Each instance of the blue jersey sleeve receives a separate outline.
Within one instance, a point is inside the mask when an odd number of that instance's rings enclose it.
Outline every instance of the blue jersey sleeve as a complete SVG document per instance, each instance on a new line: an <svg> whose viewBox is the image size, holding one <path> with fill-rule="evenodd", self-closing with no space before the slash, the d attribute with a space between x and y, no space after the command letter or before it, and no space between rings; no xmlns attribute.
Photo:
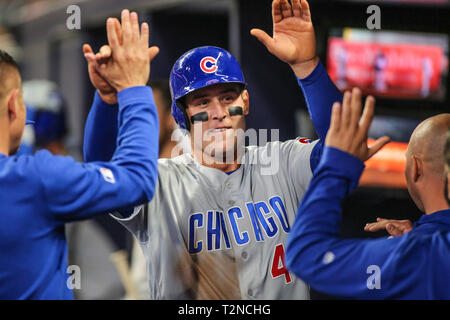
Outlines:
<svg viewBox="0 0 450 320"><path fill-rule="evenodd" d="M88 162L93 161L109 161L112 157L116 148L116 141L118 129L118 119L119 109L118 104L108 104L103 101L102 100L97 92L95 94L94 100L86 121L84 135L84 144L83 148L84 160Z"/></svg>
<svg viewBox="0 0 450 320"><path fill-rule="evenodd" d="M341 205L346 196L356 187L364 166L360 160L335 148L325 147L321 161L299 208L287 243L286 262L289 269L315 289L325 293L346 297L368 299L396 298L400 296L415 283L421 283L421 273L417 272L426 254L418 258L414 250L425 252L413 241L409 241L407 236L388 239L339 239L339 229L341 218ZM397 279L403 274L408 274L409 279ZM415 259L417 263L412 263L407 259ZM411 294L417 289L410 289Z"/></svg>
<svg viewBox="0 0 450 320"><path fill-rule="evenodd" d="M95 130L94 126L102 126L104 121L108 120L118 122L117 132L116 147L109 162L76 163L71 157L55 157L44 151L38 153L35 158L36 170L41 181L48 208L47 212L63 221L87 218L94 214L145 203L153 197L157 176L158 142L159 131L157 111L150 87L133 87L121 91L118 95L119 106L117 119L109 118L96 119L97 123L90 129ZM104 142L98 141L98 148L105 150L110 147L101 146ZM90 149L95 154L93 145Z"/></svg>
<svg viewBox="0 0 450 320"><path fill-rule="evenodd" d="M303 79L297 79L305 98L306 104L314 127L320 139L324 140L330 125L332 105L336 102L342 102L343 96L342 94L329 77L322 63L319 61L318 65L310 75Z"/></svg>
<svg viewBox="0 0 450 320"><path fill-rule="evenodd" d="M332 105L336 102L341 102L343 98L342 94L331 80L320 60L318 64L310 75L303 79L297 78L298 83L304 95L307 107L309 113L314 127L319 137L320 141L316 145L311 155L310 162L311 168L314 173L321 157L323 147L323 143L330 125Z"/></svg>

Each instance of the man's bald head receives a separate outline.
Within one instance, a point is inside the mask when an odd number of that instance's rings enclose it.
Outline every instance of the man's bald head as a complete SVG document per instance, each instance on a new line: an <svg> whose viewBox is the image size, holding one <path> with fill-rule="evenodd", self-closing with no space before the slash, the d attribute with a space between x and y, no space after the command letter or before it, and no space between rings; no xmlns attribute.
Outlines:
<svg viewBox="0 0 450 320"><path fill-rule="evenodd" d="M427 214L441 210L447 207L447 203L441 191L444 187L445 177L444 172L444 148L447 132L450 127L450 114L442 114L428 118L420 123L413 132L411 136L406 154L406 160L405 175L408 191L412 199L419 209Z"/></svg>
<svg viewBox="0 0 450 320"><path fill-rule="evenodd" d="M428 118L420 123L416 128L412 134L409 142L407 156L415 156L419 158L437 174L443 174L444 166L445 162L443 156L447 132L450 127L450 114L442 114Z"/></svg>

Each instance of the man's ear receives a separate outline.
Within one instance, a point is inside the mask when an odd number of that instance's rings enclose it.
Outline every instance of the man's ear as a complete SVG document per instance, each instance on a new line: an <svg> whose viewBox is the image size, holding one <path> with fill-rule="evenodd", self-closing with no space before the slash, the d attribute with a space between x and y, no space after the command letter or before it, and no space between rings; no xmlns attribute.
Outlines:
<svg viewBox="0 0 450 320"><path fill-rule="evenodd" d="M16 88L10 94L8 101L8 112L9 120L12 121L16 119L18 110L17 109L18 105L17 103L17 99L19 94L19 90L20 89Z"/></svg>
<svg viewBox="0 0 450 320"><path fill-rule="evenodd" d="M248 90L245 90L245 88L242 92L242 98L244 102L244 115L247 115L249 112L249 95Z"/></svg>
<svg viewBox="0 0 450 320"><path fill-rule="evenodd" d="M447 176L446 183L447 189L446 187L447 195L446 193L447 200L449 203L449 207L450 205L450 172L449 172L445 175Z"/></svg>
<svg viewBox="0 0 450 320"><path fill-rule="evenodd" d="M414 182L417 182L423 175L423 163L421 159L415 156L413 156L412 171L412 177Z"/></svg>

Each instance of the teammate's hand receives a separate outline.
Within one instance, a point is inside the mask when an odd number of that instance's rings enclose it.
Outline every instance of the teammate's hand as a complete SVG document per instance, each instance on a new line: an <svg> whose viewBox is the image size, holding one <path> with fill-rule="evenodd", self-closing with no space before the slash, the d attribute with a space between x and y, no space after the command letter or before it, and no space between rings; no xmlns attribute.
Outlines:
<svg viewBox="0 0 450 320"><path fill-rule="evenodd" d="M269 51L281 60L289 64L295 73L299 78L305 78L313 71L319 60L316 54L316 41L308 2L305 0L291 0L292 5L286 0L274 0L272 4L273 34L271 38L265 31L258 29L253 29L249 32L263 43Z"/></svg>
<svg viewBox="0 0 450 320"><path fill-rule="evenodd" d="M345 92L342 105L337 102L333 104L330 128L326 136L325 145L339 149L352 155L358 158L362 161L366 161L391 140L386 136L380 138L369 148L367 145L368 131L374 115L375 99L369 95L366 99L363 113L361 117L362 94L360 89L354 88L352 92Z"/></svg>
<svg viewBox="0 0 450 320"><path fill-rule="evenodd" d="M143 23L139 31L138 15L134 12L130 14L128 10L123 10L121 18L122 20L121 28L118 29L116 21L112 18L107 19L107 31L109 46L109 57L106 49L94 58L98 61L96 69L99 74L118 92L129 87L146 85L150 74L150 61L159 53L159 48L155 47L148 48L149 34L148 24Z"/></svg>
<svg viewBox="0 0 450 320"><path fill-rule="evenodd" d="M83 52L87 61L88 65L88 71L90 80L92 84L97 90L102 100L107 103L112 104L117 103L117 93L115 89L103 78L97 70L99 67L99 62L95 57L92 49L89 44L83 44ZM100 52L105 51L103 47L100 50Z"/></svg>
<svg viewBox="0 0 450 320"><path fill-rule="evenodd" d="M117 103L117 93L115 89L101 76L97 70L101 64L107 63L110 58L111 60L112 54L111 48L107 45L103 45L100 49L99 52L94 55L93 51L89 44L83 44L83 52L88 63L88 71L91 82L98 92L102 100L110 104L114 104ZM115 18L111 18L114 22L117 35L120 43L123 43L122 33L122 29L119 20Z"/></svg>
<svg viewBox="0 0 450 320"><path fill-rule="evenodd" d="M390 235L395 236L399 236L405 234L413 229L413 223L409 220L394 220L379 218L377 218L377 222L369 223L364 227L364 231L371 232L376 232L382 230L386 230Z"/></svg>

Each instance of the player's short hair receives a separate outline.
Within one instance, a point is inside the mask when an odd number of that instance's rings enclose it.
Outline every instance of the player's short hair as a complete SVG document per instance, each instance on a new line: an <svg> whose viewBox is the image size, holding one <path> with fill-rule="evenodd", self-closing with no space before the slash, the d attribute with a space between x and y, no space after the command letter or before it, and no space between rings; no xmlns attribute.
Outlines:
<svg viewBox="0 0 450 320"><path fill-rule="evenodd" d="M7 89L4 84L8 82L6 80L9 74L9 68L12 68L18 71L19 71L19 68L15 60L6 52L0 49L0 99L2 99L6 93L6 89Z"/></svg>
<svg viewBox="0 0 450 320"><path fill-rule="evenodd" d="M169 85L168 81L160 80L149 80L147 84L149 86L153 89L158 90L161 94L163 100L164 106L164 108L166 112L170 112L171 110L171 98Z"/></svg>
<svg viewBox="0 0 450 320"><path fill-rule="evenodd" d="M7 52L0 49L0 67L3 67L4 64L7 65L11 66L17 69L18 70L19 68L16 62Z"/></svg>
<svg viewBox="0 0 450 320"><path fill-rule="evenodd" d="M445 145L444 148L444 152L445 168L447 173L450 173L450 128L447 132Z"/></svg>

